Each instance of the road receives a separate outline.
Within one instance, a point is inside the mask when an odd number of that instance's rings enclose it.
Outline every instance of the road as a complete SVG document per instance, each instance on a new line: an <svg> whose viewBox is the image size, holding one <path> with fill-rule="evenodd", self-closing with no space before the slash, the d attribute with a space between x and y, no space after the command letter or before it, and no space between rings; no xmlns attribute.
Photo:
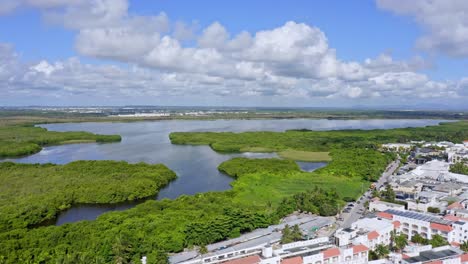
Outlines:
<svg viewBox="0 0 468 264"><path fill-rule="evenodd" d="M365 210L364 206L369 199L371 195L371 190L369 189L360 197L354 205L349 213L342 213L343 221L338 221L337 223L341 228L345 228L350 227L352 223L356 221L362 216ZM393 174L393 173L398 167L400 162L398 160L389 164L389 165L375 184L376 188L378 189L384 185L384 183L388 181L389 176Z"/></svg>

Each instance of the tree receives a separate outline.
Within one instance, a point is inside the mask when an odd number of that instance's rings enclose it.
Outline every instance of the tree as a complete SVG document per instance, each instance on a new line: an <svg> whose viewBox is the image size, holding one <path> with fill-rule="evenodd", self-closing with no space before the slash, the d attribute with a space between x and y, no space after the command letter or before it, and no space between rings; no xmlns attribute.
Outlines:
<svg viewBox="0 0 468 264"><path fill-rule="evenodd" d="M386 246L382 244L378 244L375 249L370 252L370 258L373 260L385 258L390 252L389 248Z"/></svg>
<svg viewBox="0 0 468 264"><path fill-rule="evenodd" d="M294 224L292 231L291 236L294 241L298 241L302 240L303 236L302 237L302 232L297 224L295 226Z"/></svg>
<svg viewBox="0 0 468 264"><path fill-rule="evenodd" d="M436 213L436 214L440 213L440 209L436 207L429 207L428 206L427 211L431 213Z"/></svg>
<svg viewBox="0 0 468 264"><path fill-rule="evenodd" d="M206 245L201 245L198 250L199 254L203 255L204 254L208 253L208 249L207 249Z"/></svg>
<svg viewBox="0 0 468 264"><path fill-rule="evenodd" d="M378 197L380 197L380 193L377 189L373 189L375 190L372 190L372 194L371 194L373 198Z"/></svg>
<svg viewBox="0 0 468 264"><path fill-rule="evenodd" d="M442 246L447 245L448 245L448 243L441 235L435 234L437 235L433 235L431 239L429 240L429 244L431 244L433 248Z"/></svg>
<svg viewBox="0 0 468 264"><path fill-rule="evenodd" d="M391 201L389 202L394 202L396 198L396 195L393 189L390 185L387 185L386 189L382 192L382 196L384 196L386 200Z"/></svg>
<svg viewBox="0 0 468 264"><path fill-rule="evenodd" d="M281 243L284 244L302 240L302 233L298 225L294 225L292 228L288 225L286 225L282 232L282 234Z"/></svg>
<svg viewBox="0 0 468 264"><path fill-rule="evenodd" d="M460 245L460 249L464 251L464 252L468 252L468 240L466 240Z"/></svg>
<svg viewBox="0 0 468 264"><path fill-rule="evenodd" d="M428 242L428 240L424 238L419 234L416 234L412 236L411 241L411 242L419 244L424 244L425 246Z"/></svg>
<svg viewBox="0 0 468 264"><path fill-rule="evenodd" d="M403 234L402 234L394 237L394 248L399 251L401 251L403 249L408 245L407 236Z"/></svg>
<svg viewBox="0 0 468 264"><path fill-rule="evenodd" d="M292 232L289 226L290 225L286 225L282 231L282 235L281 242L283 244L285 244L293 242L293 238L292 240L291 235Z"/></svg>

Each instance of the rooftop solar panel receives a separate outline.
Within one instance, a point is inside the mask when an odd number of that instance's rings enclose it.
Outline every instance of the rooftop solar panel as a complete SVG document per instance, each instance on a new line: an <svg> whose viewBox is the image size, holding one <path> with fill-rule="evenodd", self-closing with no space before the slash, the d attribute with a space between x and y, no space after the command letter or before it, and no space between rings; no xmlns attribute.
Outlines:
<svg viewBox="0 0 468 264"><path fill-rule="evenodd" d="M453 222L451 221L446 220L433 216L419 213L408 211L403 211L392 209L388 209L384 212L391 214L400 216L428 222L441 224L445 225L449 225Z"/></svg>

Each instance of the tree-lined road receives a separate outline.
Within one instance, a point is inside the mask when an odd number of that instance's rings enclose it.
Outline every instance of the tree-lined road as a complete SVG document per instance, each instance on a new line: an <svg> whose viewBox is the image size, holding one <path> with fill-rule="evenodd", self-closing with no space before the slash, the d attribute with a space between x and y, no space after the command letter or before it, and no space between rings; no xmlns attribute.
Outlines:
<svg viewBox="0 0 468 264"><path fill-rule="evenodd" d="M369 189L360 197L351 209L349 213L343 213L343 221L337 222L338 225L343 228L350 227L352 223L358 220L363 214L365 210L364 206L369 199L371 190ZM375 184L376 189L380 189L388 179L399 166L400 162L401 161L397 160L389 164L386 169L382 174L382 175Z"/></svg>

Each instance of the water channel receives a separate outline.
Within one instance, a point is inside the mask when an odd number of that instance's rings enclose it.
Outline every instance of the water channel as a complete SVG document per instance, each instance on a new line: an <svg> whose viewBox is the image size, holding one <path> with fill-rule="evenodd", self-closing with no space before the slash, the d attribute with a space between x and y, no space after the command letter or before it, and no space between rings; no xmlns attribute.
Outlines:
<svg viewBox="0 0 468 264"><path fill-rule="evenodd" d="M201 192L226 190L231 188L230 183L233 179L217 170L217 166L224 161L239 156L254 158L262 158L277 157L275 153L258 153L224 154L217 153L207 146L172 145L169 139L168 133L178 131L190 132L203 131L226 132L259 131L283 131L291 129L329 130L346 129L382 129L408 127L417 127L438 124L441 120L366 120L289 119L287 120L227 120L197 121L177 120L150 122L116 123L70 123L41 125L49 130L56 131L85 131L102 134L118 134L122 136L122 141L118 143L102 144L76 144L47 147L37 154L16 159L8 159L15 162L34 163L52 163L63 164L77 160L123 160L131 162L163 163L175 172L178 178L160 191L156 199L168 198L172 199L184 194L190 195ZM142 201L110 205L77 205L59 215L55 224L59 225L71 222L94 219L104 212L129 209ZM304 171L310 171L325 166L326 163L297 162Z"/></svg>

